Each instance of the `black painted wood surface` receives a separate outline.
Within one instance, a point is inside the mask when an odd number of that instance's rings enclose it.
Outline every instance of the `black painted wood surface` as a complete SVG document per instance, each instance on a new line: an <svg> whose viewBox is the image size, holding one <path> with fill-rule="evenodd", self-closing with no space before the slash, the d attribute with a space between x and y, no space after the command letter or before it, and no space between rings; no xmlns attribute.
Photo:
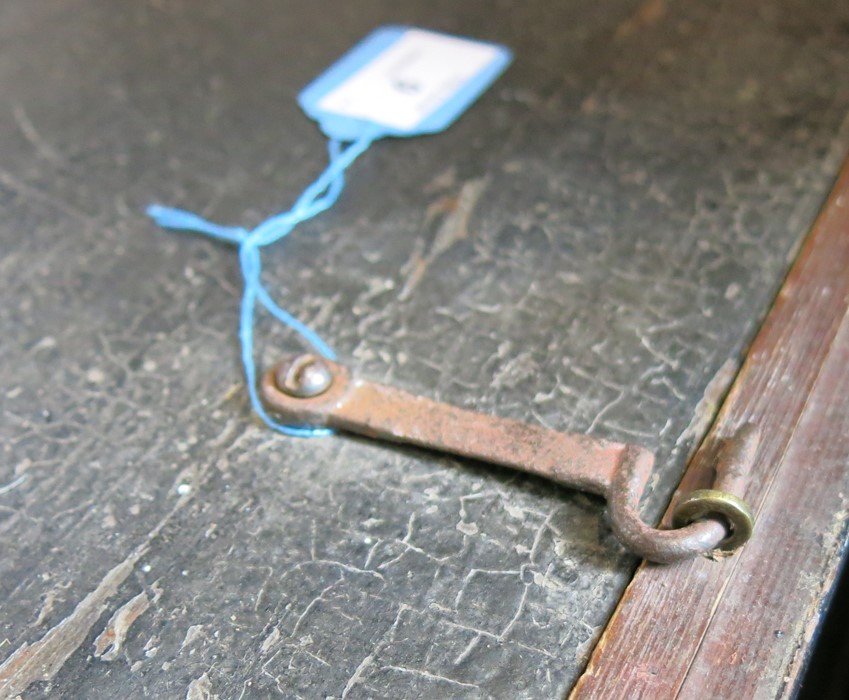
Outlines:
<svg viewBox="0 0 849 700"><path fill-rule="evenodd" d="M196 237L158 231L141 213L151 200L183 206L222 221L250 225L291 203L324 165L324 139L295 103L297 91L375 25L402 22L504 42L516 51L515 65L455 126L440 136L379 143L355 165L340 204L265 254L266 280L277 297L330 340L358 373L436 398L561 429L644 443L659 453L658 470L645 513L658 515L736 368L834 174L846 145L845 117L849 104L849 9L816 1L724 2L312 2L8 0L0 6L0 271L4 292L0 315L0 440L0 696L245 698L560 697L574 682L634 567L606 527L599 501L501 470L345 437L301 441L273 434L251 418L242 382L236 333L240 279L234 250ZM299 346L290 334L264 318L258 325L263 363Z"/></svg>

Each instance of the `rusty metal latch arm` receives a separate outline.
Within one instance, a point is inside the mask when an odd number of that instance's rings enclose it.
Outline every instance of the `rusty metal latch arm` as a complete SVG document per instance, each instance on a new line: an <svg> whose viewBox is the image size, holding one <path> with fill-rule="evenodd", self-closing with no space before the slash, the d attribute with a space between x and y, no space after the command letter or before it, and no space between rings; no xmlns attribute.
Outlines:
<svg viewBox="0 0 849 700"><path fill-rule="evenodd" d="M691 492L678 503L673 518L674 529L664 530L647 525L639 516L639 503L654 464L654 455L643 446L606 441L585 435L561 433L518 421L485 415L416 396L391 387L353 378L344 366L308 354L285 359L262 377L260 389L265 404L293 424L330 427L377 439L409 444L487 462L541 476L567 486L604 497L608 501L611 524L619 540L634 553L653 562L667 563L700 555L733 552L751 536L754 516L742 498L747 475L759 440L758 430L751 425L743 426L725 445L717 460L714 488Z"/></svg>

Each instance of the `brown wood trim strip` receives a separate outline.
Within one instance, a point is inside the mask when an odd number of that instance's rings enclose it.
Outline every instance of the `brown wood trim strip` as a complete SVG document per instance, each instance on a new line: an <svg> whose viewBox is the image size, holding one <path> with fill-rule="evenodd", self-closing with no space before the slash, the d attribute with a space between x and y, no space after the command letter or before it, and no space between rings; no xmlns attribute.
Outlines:
<svg viewBox="0 0 849 700"><path fill-rule="evenodd" d="M708 483L717 439L748 421L756 422L764 434L746 497L760 515L754 539L740 555L718 562L700 559L669 566L640 565L570 698L646 698L652 700L681 697L747 697L758 682L773 682L775 694L786 676L798 673L799 654L789 660L774 650L804 643L797 626L816 612L797 609L824 594L823 585L835 568L842 540L832 535L842 527L834 519L842 508L829 509L840 488L838 478L846 482L849 465L834 456L847 446L834 431L845 428L849 387L832 386L847 379L838 364L846 361L846 329L837 335L849 307L849 164L845 167L761 329L710 434L694 458L678 491L685 492ZM799 538L817 531L833 534L805 545ZM743 667L763 663L766 658L780 666ZM796 587L802 580L808 588L801 592ZM763 628L775 626L764 639ZM796 547L807 547L808 553L794 551Z"/></svg>
<svg viewBox="0 0 849 700"><path fill-rule="evenodd" d="M792 692L819 615L819 605L832 586L845 542L849 504L849 315L845 318L789 446L760 515L763 536L751 542L741 555L678 695L687 698L731 698L774 697L782 690Z"/></svg>

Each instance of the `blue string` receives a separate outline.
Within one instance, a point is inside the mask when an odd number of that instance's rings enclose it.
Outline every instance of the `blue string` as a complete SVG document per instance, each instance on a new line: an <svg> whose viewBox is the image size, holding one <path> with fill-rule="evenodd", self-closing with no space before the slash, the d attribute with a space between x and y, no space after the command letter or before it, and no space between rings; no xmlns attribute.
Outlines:
<svg viewBox="0 0 849 700"><path fill-rule="evenodd" d="M261 260L260 249L285 237L300 223L314 217L331 207L339 197L345 185L344 171L381 135L375 130L370 130L344 148L339 140L331 140L328 145L329 164L317 179L307 187L291 209L271 217L252 230L239 227L222 226L206 220L188 211L156 205L149 206L145 212L160 226L167 229L196 231L218 240L238 245L240 265L244 284L240 310L239 332L242 360L251 404L256 414L271 428L288 435L302 437L314 437L332 434L332 429L286 425L276 422L266 411L258 395L254 354L254 313L257 302L276 318L297 333L321 355L330 360L336 360L335 353L316 332L277 304L272 298L261 282Z"/></svg>

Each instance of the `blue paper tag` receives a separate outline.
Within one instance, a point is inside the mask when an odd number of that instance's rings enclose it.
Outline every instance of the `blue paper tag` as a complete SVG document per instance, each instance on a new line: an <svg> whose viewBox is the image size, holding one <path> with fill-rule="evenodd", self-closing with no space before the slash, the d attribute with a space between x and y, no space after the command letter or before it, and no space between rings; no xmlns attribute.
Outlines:
<svg viewBox="0 0 849 700"><path fill-rule="evenodd" d="M298 99L306 114L318 122L322 130L329 138L352 142L368 133L376 138L383 136L409 136L442 131L457 119L492 83L512 61L512 51L501 45L403 26L387 26L375 30L302 91Z"/></svg>

